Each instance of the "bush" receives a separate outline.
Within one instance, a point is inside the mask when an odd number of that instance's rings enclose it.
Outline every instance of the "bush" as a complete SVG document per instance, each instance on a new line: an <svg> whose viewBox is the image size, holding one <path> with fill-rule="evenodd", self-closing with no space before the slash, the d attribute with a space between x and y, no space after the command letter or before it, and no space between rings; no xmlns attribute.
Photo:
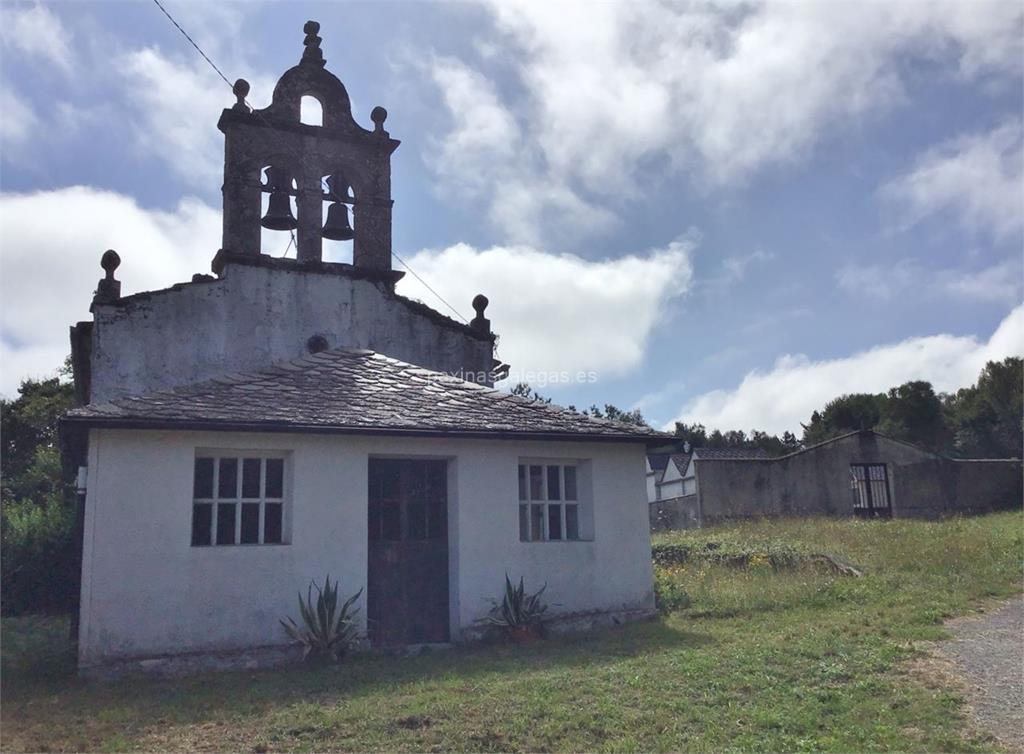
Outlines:
<svg viewBox="0 0 1024 754"><path fill-rule="evenodd" d="M6 501L0 512L0 538L2 545L0 552L0 570L2 586L2 607L5 616L32 612L64 612L74 606L79 583L78 549L74 540L75 512L72 506L64 503L57 494L52 494L41 504L31 500Z"/></svg>
<svg viewBox="0 0 1024 754"><path fill-rule="evenodd" d="M497 631L507 640L518 641L544 636L544 616L549 607L541 600L547 584L533 594L526 592L522 576L518 585L513 585L506 573L505 580L505 590L501 601L493 601L493 606L488 615L478 621L493 631Z"/></svg>
<svg viewBox="0 0 1024 754"><path fill-rule="evenodd" d="M290 637L303 646L303 659L336 662L347 653L358 640L358 625L355 617L360 609L352 607L362 593L362 589L350 597L338 608L338 582L331 583L328 574L323 589L313 581L308 588L306 599L299 593L298 601L302 623L298 624L290 617L280 622ZM312 597L314 587L319 594L314 604Z"/></svg>

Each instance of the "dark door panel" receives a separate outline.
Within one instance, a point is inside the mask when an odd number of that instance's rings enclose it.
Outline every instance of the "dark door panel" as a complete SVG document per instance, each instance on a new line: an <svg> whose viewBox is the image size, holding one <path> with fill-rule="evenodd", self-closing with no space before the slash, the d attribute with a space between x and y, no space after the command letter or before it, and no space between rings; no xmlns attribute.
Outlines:
<svg viewBox="0 0 1024 754"><path fill-rule="evenodd" d="M370 459L368 507L369 541L367 612L370 641L377 646L445 642L449 640L448 554L447 529L447 470L445 461L394 459Z"/></svg>

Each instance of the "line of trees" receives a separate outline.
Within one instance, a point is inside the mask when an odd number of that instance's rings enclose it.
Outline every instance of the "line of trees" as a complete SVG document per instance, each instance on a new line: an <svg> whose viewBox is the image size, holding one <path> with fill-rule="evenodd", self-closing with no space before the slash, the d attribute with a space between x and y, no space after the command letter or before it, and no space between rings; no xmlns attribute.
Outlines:
<svg viewBox="0 0 1024 754"><path fill-rule="evenodd" d="M1022 393L1024 362L1021 358L1009 357L1001 361L990 361L984 367L976 384L949 394L936 392L929 381L910 381L882 393L861 393L841 395L812 413L799 438L790 430L778 435L755 429L751 431L708 429L704 424L676 422L674 434L680 441L687 441L694 447L725 448L760 448L772 455L783 455L853 431L869 429L951 456L997 458L1020 457L1024 443ZM603 409L594 405L580 413L640 425L648 425L638 408L629 412L607 403ZM511 387L511 393L550 404L550 399L540 395L525 382Z"/></svg>
<svg viewBox="0 0 1024 754"><path fill-rule="evenodd" d="M774 455L779 455L857 430L870 429L954 457L997 458L1020 457L1024 443L1022 388L1024 361L1016 356L999 361L990 361L984 367L976 384L951 393L936 393L929 381L911 381L877 394L859 393L840 396L813 412L799 441L790 431L778 436L755 430L748 435L742 431L707 431L702 424L675 423L675 435L697 447L762 448Z"/></svg>

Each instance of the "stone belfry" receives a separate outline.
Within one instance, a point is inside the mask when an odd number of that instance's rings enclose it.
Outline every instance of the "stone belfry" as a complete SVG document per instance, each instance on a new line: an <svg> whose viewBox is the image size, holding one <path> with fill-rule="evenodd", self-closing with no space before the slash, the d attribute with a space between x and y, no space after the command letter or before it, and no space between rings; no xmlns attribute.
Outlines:
<svg viewBox="0 0 1024 754"><path fill-rule="evenodd" d="M223 239L211 265L215 275L195 274L189 282L123 296L118 278L122 255L109 250L100 261L105 277L98 282L90 311L93 320L76 323L70 331L77 397L81 403L103 403L119 396L145 394L260 369L328 349L349 348L369 350L425 368L492 385L500 365L493 356L496 337L484 312L488 301L482 294L472 300L476 316L470 323L458 322L395 291L404 272L392 269L390 157L399 145L383 128L387 113L379 106L370 113L373 131L356 124L344 85L325 68L317 22L305 23L305 48L300 62L280 76L268 108L253 111L245 102L250 86L241 79L233 87L237 103L222 112L218 125L225 137ZM261 228L296 234L297 259L261 253ZM353 264L322 260L323 239L353 240ZM301 102L309 95L323 108L321 126L300 123ZM133 251L122 249L126 270L131 274Z"/></svg>
<svg viewBox="0 0 1024 754"><path fill-rule="evenodd" d="M223 255L259 255L261 248L261 227L296 232L297 260L304 263L322 260L322 239L353 240L353 266L387 273L391 268L392 201L390 182L390 157L401 142L391 138L383 126L388 112L376 106L370 114L374 130L363 129L353 118L349 97L343 83L325 68L318 22L305 23L305 49L299 64L285 72L275 86L271 104L263 110L251 110L244 100L249 91L249 83L240 78L232 88L238 102L222 114L217 127L226 135L223 193ZM322 110L322 126L300 123L301 99L308 95L318 100ZM262 217L261 194L269 194L269 207ZM329 203L327 220L323 222L323 203ZM347 219L351 207L353 222Z"/></svg>

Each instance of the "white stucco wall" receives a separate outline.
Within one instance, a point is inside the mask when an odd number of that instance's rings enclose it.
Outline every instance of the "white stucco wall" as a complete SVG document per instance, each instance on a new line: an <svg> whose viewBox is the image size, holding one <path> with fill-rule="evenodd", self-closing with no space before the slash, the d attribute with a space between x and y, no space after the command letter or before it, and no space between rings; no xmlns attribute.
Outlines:
<svg viewBox="0 0 1024 754"><path fill-rule="evenodd" d="M90 437L79 652L83 667L115 659L191 651L211 651L281 644L287 639L277 619L296 614L296 592L327 572L340 579L347 594L367 583L367 462L371 454L449 458L449 558L452 639L490 608L490 599L499 596L506 571L513 578L523 575L531 589L548 582L547 598L554 612L653 608L650 547L641 444L533 442L276 434L91 430ZM196 449L279 450L289 454L285 480L290 497L286 528L290 545L191 547L192 472ZM581 492L592 494L593 541L524 543L519 541L517 467L520 458L582 460Z"/></svg>
<svg viewBox="0 0 1024 754"><path fill-rule="evenodd" d="M664 482L660 487L660 499L663 500L679 496L683 494L683 482L680 478L670 482Z"/></svg>

